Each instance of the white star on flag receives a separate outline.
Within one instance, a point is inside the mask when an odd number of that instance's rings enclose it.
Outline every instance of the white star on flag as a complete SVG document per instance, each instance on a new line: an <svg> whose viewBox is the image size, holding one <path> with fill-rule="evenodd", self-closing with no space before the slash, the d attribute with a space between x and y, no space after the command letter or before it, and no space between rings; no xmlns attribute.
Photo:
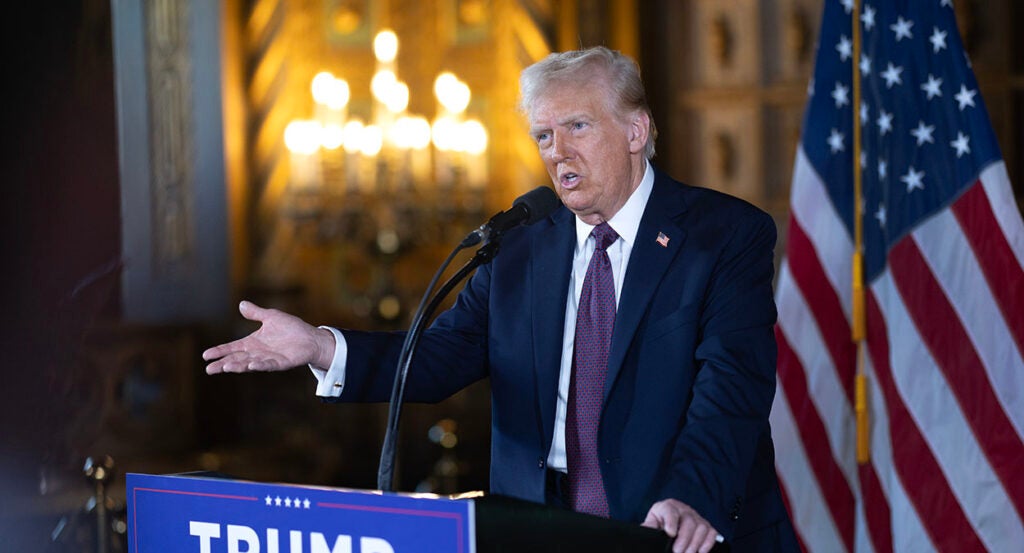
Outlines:
<svg viewBox="0 0 1024 553"><path fill-rule="evenodd" d="M879 221L881 227L884 227L886 222L886 212L884 204L879 204L878 209L875 214L875 218Z"/></svg>
<svg viewBox="0 0 1024 553"><path fill-rule="evenodd" d="M862 126L867 124L869 121L869 107L866 101L862 101L860 107L860 121Z"/></svg>
<svg viewBox="0 0 1024 553"><path fill-rule="evenodd" d="M841 132L840 134L837 129L833 129L828 139L828 143L831 147L832 153L836 153L844 150L844 136Z"/></svg>
<svg viewBox="0 0 1024 553"><path fill-rule="evenodd" d="M902 17L898 17L897 23L890 26L890 29L896 33L896 41L898 42L905 38L912 39L913 37L911 30L914 23L911 21L906 20Z"/></svg>
<svg viewBox="0 0 1024 553"><path fill-rule="evenodd" d="M836 86L831 95L835 101L836 109L849 104L849 97L848 99L849 88L845 86L840 82L836 82Z"/></svg>
<svg viewBox="0 0 1024 553"><path fill-rule="evenodd" d="M941 97L942 95L940 87L943 82L941 78L937 78L930 74L929 73L927 83L922 84L920 88L925 91L929 100L933 99L935 97Z"/></svg>
<svg viewBox="0 0 1024 553"><path fill-rule="evenodd" d="M882 137L889 132L893 130L892 122L893 120L893 114L885 112L884 110L880 110L880 114L877 120L877 124L879 128L879 132Z"/></svg>
<svg viewBox="0 0 1024 553"><path fill-rule="evenodd" d="M942 49L946 49L946 38L948 33L946 31L942 31L937 27L933 27L933 33L929 40L933 44L933 53L938 53Z"/></svg>
<svg viewBox="0 0 1024 553"><path fill-rule="evenodd" d="M852 43L849 38L844 35L840 36L840 42L836 46L836 50L839 52L841 60L845 62L847 60L852 56Z"/></svg>
<svg viewBox="0 0 1024 553"><path fill-rule="evenodd" d="M926 126L923 121L919 121L919 126L910 132L917 140L917 145L922 146L925 142L934 143L933 135L932 134L935 129L935 125Z"/></svg>
<svg viewBox="0 0 1024 553"><path fill-rule="evenodd" d="M925 175L923 171L915 171L913 166L911 166L907 174L899 179L907 185L907 193L909 193L916 189L924 189L923 178Z"/></svg>
<svg viewBox="0 0 1024 553"><path fill-rule="evenodd" d="M962 132L958 132L957 139L950 143L952 147L956 149L958 159L965 154L970 154L969 137L964 135Z"/></svg>
<svg viewBox="0 0 1024 553"><path fill-rule="evenodd" d="M880 160L878 164L878 175L880 180L884 180L887 175L887 162L884 160Z"/></svg>
<svg viewBox="0 0 1024 553"><path fill-rule="evenodd" d="M841 2L847 14L851 13L853 9L855 0L841 0Z"/></svg>
<svg viewBox="0 0 1024 553"><path fill-rule="evenodd" d="M903 70L902 66L898 67L889 62L886 71L881 74L882 78L886 81L887 88L891 89L894 84L902 84L901 74Z"/></svg>
<svg viewBox="0 0 1024 553"><path fill-rule="evenodd" d="M869 5L865 5L864 10L861 16L861 20L864 26L866 31L871 31L875 24L875 18L876 12L874 8Z"/></svg>
<svg viewBox="0 0 1024 553"><path fill-rule="evenodd" d="M870 75L872 66L870 58L864 54L862 54L859 66L861 71L864 76Z"/></svg>
<svg viewBox="0 0 1024 553"><path fill-rule="evenodd" d="M975 107L974 95L978 94L976 90L968 90L966 85L961 85L960 92L954 96L958 103L960 111L962 111L968 106Z"/></svg>

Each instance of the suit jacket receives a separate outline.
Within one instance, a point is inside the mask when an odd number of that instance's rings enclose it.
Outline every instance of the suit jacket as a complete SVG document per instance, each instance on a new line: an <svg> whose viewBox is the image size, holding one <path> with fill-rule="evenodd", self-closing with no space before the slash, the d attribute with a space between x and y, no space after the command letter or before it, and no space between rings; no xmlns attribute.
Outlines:
<svg viewBox="0 0 1024 553"><path fill-rule="evenodd" d="M641 522L653 502L673 497L693 507L734 545L762 542L764 550L797 548L777 485L768 417L774 394L776 349L773 331L776 314L772 290L775 227L771 217L745 202L711 190L685 186L655 169L655 183L643 215L624 280L612 340L598 444L611 517ZM442 313L421 339L407 380L407 400L438 402L479 378L491 377L492 400L491 491L544 503L546 461L553 434L566 302L576 236L574 215L563 206L543 221L507 232L496 259L476 271L450 310ZM344 331L349 348L346 382L340 401L387 401L403 334ZM657 240L660 232L669 238L666 244Z"/></svg>

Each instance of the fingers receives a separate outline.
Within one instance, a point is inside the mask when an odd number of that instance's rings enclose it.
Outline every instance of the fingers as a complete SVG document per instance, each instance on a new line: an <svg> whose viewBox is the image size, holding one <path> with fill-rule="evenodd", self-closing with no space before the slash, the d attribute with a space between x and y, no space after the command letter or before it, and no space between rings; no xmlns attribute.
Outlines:
<svg viewBox="0 0 1024 553"><path fill-rule="evenodd" d="M684 503L673 499L667 499L654 504L649 511L642 525L648 527L662 530L670 537L674 537L672 549L673 553L706 553L711 550L719 536L717 531L702 517L693 509Z"/></svg>

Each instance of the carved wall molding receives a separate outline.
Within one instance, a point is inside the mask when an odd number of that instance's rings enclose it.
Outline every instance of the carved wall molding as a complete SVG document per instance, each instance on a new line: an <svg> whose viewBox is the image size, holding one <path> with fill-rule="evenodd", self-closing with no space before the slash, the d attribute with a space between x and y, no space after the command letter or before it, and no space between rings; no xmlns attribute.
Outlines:
<svg viewBox="0 0 1024 553"><path fill-rule="evenodd" d="M190 2L177 0L147 0L144 6L146 28L147 72L150 113L151 174L153 253L153 271L159 275L171 277L187 273L191 268L195 253L195 237L192 231L192 214L194 180L191 136L193 132L191 121L192 107L191 95L193 88L188 37Z"/></svg>

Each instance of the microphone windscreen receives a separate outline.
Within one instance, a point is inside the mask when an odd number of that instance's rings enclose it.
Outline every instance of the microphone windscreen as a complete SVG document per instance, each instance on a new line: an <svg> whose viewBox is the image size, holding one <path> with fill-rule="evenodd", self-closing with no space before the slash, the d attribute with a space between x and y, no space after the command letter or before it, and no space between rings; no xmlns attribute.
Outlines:
<svg viewBox="0 0 1024 553"><path fill-rule="evenodd" d="M528 225L535 223L551 214L561 203L554 191L545 186L540 186L531 191L524 194L519 197L513 202L513 206L520 206L526 209L528 217L523 224Z"/></svg>

